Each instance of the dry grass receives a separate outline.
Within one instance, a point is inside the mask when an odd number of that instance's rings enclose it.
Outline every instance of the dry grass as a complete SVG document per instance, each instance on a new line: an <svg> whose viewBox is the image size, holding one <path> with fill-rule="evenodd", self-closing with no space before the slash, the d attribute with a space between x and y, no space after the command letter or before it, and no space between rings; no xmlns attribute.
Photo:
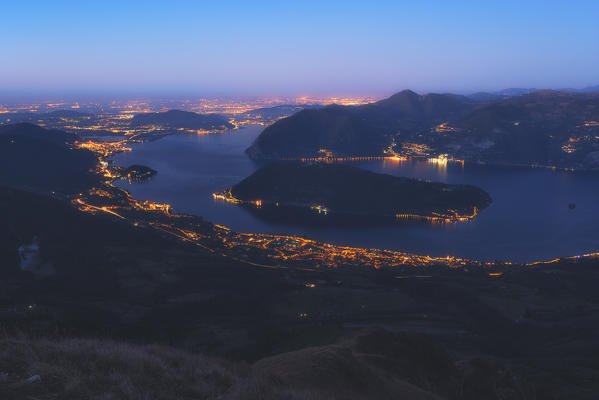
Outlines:
<svg viewBox="0 0 599 400"><path fill-rule="evenodd" d="M306 348L264 358L249 366L186 352L165 346L143 346L107 340L89 339L32 339L24 336L0 338L0 400L89 400L136 399L143 400L166 400L207 399L238 400L385 400L405 399L416 400L437 400L444 398L467 400L498 399L522 400L536 397L526 395L519 384L492 364L467 362L457 369L444 352L419 336L372 332L367 332L333 345ZM40 376L39 380L27 382L33 376Z"/></svg>
<svg viewBox="0 0 599 400"><path fill-rule="evenodd" d="M33 400L70 399L108 400L117 399L163 400L179 399L278 400L393 399L400 393L412 399L434 399L438 398L404 382L382 378L366 364L355 358L349 349L333 346L316 347L266 358L252 366L236 364L222 360L188 353L169 347L152 345L141 346L107 340L87 339L33 339L22 336L0 339L0 400L29 399ZM41 379L34 382L26 381L37 374Z"/></svg>
<svg viewBox="0 0 599 400"><path fill-rule="evenodd" d="M68 339L59 341L19 339L0 340L0 399L95 399L100 400L119 399L211 399L219 397L237 380L239 369L234 365L223 361L185 353L171 348L156 346L138 346L102 340L78 339ZM26 384L25 379L38 374L42 380Z"/></svg>
<svg viewBox="0 0 599 400"><path fill-rule="evenodd" d="M263 359L253 365L250 376L240 380L227 394L226 400L246 399L251 400L282 399L287 400L314 400L318 399L357 400L375 399L380 400L393 400L403 398L413 400L439 400L440 397L425 391L397 377L374 368L361 360L347 347L331 345L333 346L311 347L290 353L285 353Z"/></svg>

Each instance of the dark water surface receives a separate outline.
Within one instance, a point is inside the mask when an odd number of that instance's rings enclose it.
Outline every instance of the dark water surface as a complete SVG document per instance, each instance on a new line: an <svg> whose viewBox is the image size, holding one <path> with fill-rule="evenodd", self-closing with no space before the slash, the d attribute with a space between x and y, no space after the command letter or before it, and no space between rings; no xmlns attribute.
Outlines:
<svg viewBox="0 0 599 400"><path fill-rule="evenodd" d="M511 168L474 165L458 165L438 166L422 161L395 162L379 161L352 164L372 171L451 183L466 183L481 187L491 195L493 203L472 222L441 225L415 224L396 224L380 226L345 226L341 228L285 223L262 219L240 206L213 200L211 193L230 187L255 171L260 165L247 157L243 152L263 128L253 126L223 134L201 135L175 135L151 142L134 145L134 151L119 154L114 157L115 165L143 164L157 170L158 174L146 183L118 183L137 199L167 202L178 212L200 215L209 220L241 232L283 233L306 236L314 239L342 245L391 249L438 256L452 255L483 260L532 261L599 251L599 175L560 172L545 169ZM575 203L577 207L571 211L568 207L568 203Z"/></svg>

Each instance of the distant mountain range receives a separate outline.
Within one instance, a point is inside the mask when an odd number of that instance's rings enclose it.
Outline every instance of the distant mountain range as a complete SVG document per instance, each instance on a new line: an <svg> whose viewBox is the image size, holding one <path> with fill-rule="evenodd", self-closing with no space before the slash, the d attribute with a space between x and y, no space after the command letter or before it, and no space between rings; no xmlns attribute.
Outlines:
<svg viewBox="0 0 599 400"><path fill-rule="evenodd" d="M311 240L269 235L254 235L262 247L239 245L229 238L242 235L198 218L175 215L160 219L154 211L136 211L133 218L123 219L107 213L94 215L77 210L69 203L14 188L38 192L88 190L94 183L95 154L72 146L77 136L28 124L0 126L0 321L4 338L0 339L0 399L99 398L151 398L296 399L511 399L590 399L598 392L599 310L597 257L574 257L530 266L470 263L450 269L444 264L421 266L408 253L393 264L378 264L387 251L333 246ZM357 107L334 106L302 111L281 124L305 121L304 131L296 127L297 143L304 132L312 145L320 145L318 135L310 132L311 123L335 130L329 138L339 151L359 149L354 142L368 143L373 131L386 149L400 151L407 140L428 145L431 153L441 151L500 160L516 157L553 157L554 148L568 157L587 158L597 142L598 95L542 91L483 104L463 96L402 93L375 104ZM330 171L343 166L345 182L320 173L302 174L318 196L338 184L334 190L353 190L352 183L371 184L373 173L335 164L304 166ZM296 176L272 166L261 184L248 187L278 194L302 195ZM181 219L184 229L197 229L198 237L217 229L229 246L205 246L188 238L191 232L165 224ZM22 266L23 248L53 270L52 276L37 276ZM385 195L395 189L377 173L383 192L363 191L371 208L386 203ZM312 260L294 260L305 248L321 249ZM338 262L347 251L362 262L351 267ZM276 253L276 264L261 264L260 254ZM286 187L272 187L274 173ZM452 122L438 127L438 121Z"/></svg>
<svg viewBox="0 0 599 400"><path fill-rule="evenodd" d="M469 98L478 101L494 101L516 96L528 94L542 89L530 88L508 88L499 91L489 92L478 92L468 95ZM557 89L554 91L577 93L588 93L599 92L599 85L596 85L583 88L567 88Z"/></svg>
<svg viewBox="0 0 599 400"><path fill-rule="evenodd" d="M378 155L391 144L391 138L401 132L412 132L428 127L431 123L440 123L448 119L455 119L473 110L479 104L464 96L449 94L432 94L421 96L410 90L405 90L384 100L374 103L357 106L346 106L332 105L316 110L303 110L289 117L285 118L266 128L247 151L252 158L317 157L318 149L328 149L339 155Z"/></svg>
<svg viewBox="0 0 599 400"><path fill-rule="evenodd" d="M514 97L491 103L479 108L449 125L456 130L445 134L432 134L427 136L426 143L438 152L451 154L458 158L491 162L552 165L562 167L592 169L599 167L595 160L599 154L599 93L571 93L545 90Z"/></svg>
<svg viewBox="0 0 599 400"><path fill-rule="evenodd" d="M184 129L221 130L230 129L234 127L225 116L217 114L201 114L178 110L172 110L164 112L136 114L130 122L131 127L149 126L153 125L165 128Z"/></svg>
<svg viewBox="0 0 599 400"><path fill-rule="evenodd" d="M451 94L429 94L421 95L405 90L379 102L358 106L329 106L316 110L304 110L278 121L264 130L246 152L254 159L273 159L317 157L324 148L335 157L360 156L378 156L386 154L405 155L406 149L418 144L422 156L445 154L461 159L487 162L556 165L561 167L595 169L599 166L599 93L585 92L577 93L546 90L508 96L528 89L510 89L502 92L506 98L483 100L480 94L477 100L470 97Z"/></svg>

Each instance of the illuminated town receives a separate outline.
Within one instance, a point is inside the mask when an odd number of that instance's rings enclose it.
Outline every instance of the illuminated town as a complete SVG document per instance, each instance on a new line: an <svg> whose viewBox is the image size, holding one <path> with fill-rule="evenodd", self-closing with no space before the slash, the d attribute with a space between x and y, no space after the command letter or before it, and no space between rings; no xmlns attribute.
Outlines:
<svg viewBox="0 0 599 400"><path fill-rule="evenodd" d="M394 218L401 221L408 221L423 222L435 224L443 224L450 223L467 222L476 218L478 214L478 210L475 205L470 214L461 214L456 210L450 210L446 213L441 213L433 212L429 215L414 214L404 213L395 215ZM264 205L264 200L245 201L237 198L233 195L230 188L226 190L212 194L213 199L234 204L244 204L259 208ZM315 204L310 206L310 210L320 215L326 216L331 212L327 206ZM269 205L279 206L279 202L274 202Z"/></svg>
<svg viewBox="0 0 599 400"><path fill-rule="evenodd" d="M260 114L246 115L247 112L284 104L327 104L358 105L376 101L375 97L299 97L295 98L227 99L167 100L142 100L101 103L41 102L37 104L0 105L0 123L9 124L18 118L49 128L55 128L80 135L73 147L90 150L98 156L96 173L104 178L104 186L79 195L71 201L80 211L108 214L141 227L152 228L205 248L251 264L272 268L305 267L370 266L376 268L386 267L443 265L456 268L471 265L485 266L490 264L452 257L433 257L386 250L343 247L291 236L236 233L225 227L210 224L192 216L173 214L170 205L133 199L127 192L112 185L114 179L127 179L127 175L111 164L110 158L118 153L132 151L131 145L170 134L219 134L217 130L170 129L159 126L130 127L130 122L134 115L177 108L202 113L221 113L227 116L235 128L248 124L271 124L284 115L265 121ZM380 160L386 163L401 163L411 159L420 159L444 169L450 163L464 166L464 160L454 159L451 155L435 153L429 145L423 143L405 142L398 146L393 142L389 148L376 155L339 156L327 149L320 149L317 156L293 159L303 162L342 163ZM467 222L477 217L478 211L475 206L469 214L461 214L454 210L444 214L434 213L430 215L396 214L396 220L440 224ZM212 194L215 200L238 204L245 203L232 195L229 190ZM570 139L562 148L565 153L574 153L579 142L597 138L583 136ZM435 133L446 134L456 131L447 122L432 128ZM331 212L325 205L313 204L310 210L324 216ZM580 128L595 128L599 125L596 121L586 121ZM264 205L261 199L246 204L259 208ZM81 113L62 117L65 109ZM86 114L83 110L93 111L96 115ZM556 170L556 166L541 166ZM595 253L583 257L595 257ZM58 116L51 116L54 110Z"/></svg>
<svg viewBox="0 0 599 400"><path fill-rule="evenodd" d="M165 234L193 244L212 252L258 267L269 268L291 268L310 269L348 267L393 268L406 267L424 267L443 266L453 268L482 267L493 270L508 266L523 265L504 262L497 264L453 257L435 257L388 250L359 248L333 245L295 236L235 232L226 227L209 223L198 217L173 213L170 205L156 202L135 200L124 190L110 184L116 178L107 165L106 157L117 151L129 151L123 145L103 144L82 144L82 147L95 151L99 158L98 172L107 180L103 188L95 188L74 198L71 202L81 211L97 214L106 214L128 222L137 227L155 229ZM397 214L396 219L419 221L430 223L453 223L470 221L477 216L476 206L470 215L464 215L454 211L446 215L436 214L428 216L405 214ZM599 252L577 256L525 264L530 266L591 258L599 258ZM245 203L234 197L229 190L213 194L214 200L240 204ZM330 211L322 205L313 205L313 211L325 215ZM263 204L261 200L249 202L251 206L259 207ZM495 277L501 276L502 272L490 272L488 276Z"/></svg>
<svg viewBox="0 0 599 400"><path fill-rule="evenodd" d="M162 112L174 109L205 114L221 114L227 116L235 126L250 124L267 125L287 115L276 116L271 118L261 115L260 110L285 105L308 106L319 106L332 104L345 105L358 105L370 103L380 99L376 96L361 96L357 97L347 96L304 96L300 97L209 98L177 99L161 99L157 98L136 100L90 101L86 103L81 101L42 101L35 103L10 103L0 104L0 125L18 122L28 122L45 127L58 129L83 135L99 135L122 134L131 139L143 135L164 133L161 127L157 126L132 129L129 124L134 115L155 112ZM204 134L212 131L182 130L182 132Z"/></svg>
<svg viewBox="0 0 599 400"><path fill-rule="evenodd" d="M211 251L252 265L270 268L286 268L293 267L300 268L343 267L367 267L380 268L384 267L447 266L454 268L484 264L475 261L451 257L432 257L379 249L366 249L332 245L294 236L240 233L232 231L226 227L210 224L190 215L172 214L169 205L145 201L141 202L134 200L122 189L110 188L100 191L94 190L73 200L73 204L83 211L93 213L105 213L128 221L134 225L155 228L167 234L195 244ZM215 199L224 199L221 195L215 194ZM326 213L326 209L320 207L319 212ZM256 206L261 206L257 201Z"/></svg>
<svg viewBox="0 0 599 400"><path fill-rule="evenodd" d="M449 256L445 257L435 257L388 250L358 248L333 245L295 236L242 233L235 232L226 227L205 222L201 218L179 214L172 214L170 205L146 201L137 201L131 198L126 191L111 186L102 190L96 189L72 201L80 210L92 213L105 213L128 221L135 226L153 228L216 253L259 267L270 268L315 268L362 267L381 268L446 266L451 268L482 267L493 269L508 266L522 265L506 262L498 263L486 263ZM476 208L472 215L452 215L432 217L401 215L397 218L414 219L422 219L435 223L447 223L470 220L476 216ZM599 258L599 252L545 261L538 261L523 265L531 266L568 261L575 262L580 259ZM235 201L225 195L215 193L214 198L220 200ZM326 208L320 207L319 212L326 213Z"/></svg>
<svg viewBox="0 0 599 400"><path fill-rule="evenodd" d="M112 185L113 180L125 178L117 168L110 165L110 158L117 153L131 151L131 145L162 135L175 133L218 134L214 131L182 130L166 130L157 126L133 128L128 124L134 114L165 110L173 106L206 113L227 113L235 127L256 122L239 116L248 111L293 101L303 104L325 104L333 102L341 104L362 104L373 101L375 98L299 98L295 99L266 99L256 102L203 100L198 102L186 101L177 104L146 101L111 103L93 123L90 116L35 120L36 113L46 113L55 109L65 109L79 110L85 105L62 103L43 103L32 105L2 105L2 115L21 112L29 113L33 122L46 127L63 129L81 135L73 146L93 151L98 157L96 173L104 178L104 187L96 188L73 199L72 203L82 211L93 213L104 213L142 227L157 229L164 233L243 261L255 265L273 268L280 268L292 266L305 267L370 266L376 268L386 267L443 265L451 267L463 267L469 265L488 265L476 261L450 257L433 257L393 251L336 246L298 237L242 233L233 232L227 228L203 222L193 216L173 214L170 205L133 199L127 192ZM419 143L402 143L399 152L393 151L393 145L380 155L364 156L336 156L331 150L321 149L318 156L296 159L303 162L356 162L380 160L386 163L400 163L412 158L425 160L440 167L453 163L463 166L465 160L457 160L446 154L435 154L428 145ZM455 211L444 214L419 215L415 214L399 214L395 216L397 220L423 222L432 224L466 222L476 218L478 211L475 207L470 214L461 214ZM212 194L215 200L239 204L244 203L231 195L230 190ZM327 215L331 211L324 205L312 205L311 210L318 214ZM436 127L435 131L441 133L453 132L453 128L444 123ZM565 152L575 151L574 145L581 139L572 139L564 148ZM587 121L584 127L597 127L596 121ZM262 201L258 200L249 204L255 207L262 207ZM10 117L2 121L10 124Z"/></svg>
<svg viewBox="0 0 599 400"><path fill-rule="evenodd" d="M599 400L599 1L432 1L31 1L2 2L0 85L0 400Z"/></svg>

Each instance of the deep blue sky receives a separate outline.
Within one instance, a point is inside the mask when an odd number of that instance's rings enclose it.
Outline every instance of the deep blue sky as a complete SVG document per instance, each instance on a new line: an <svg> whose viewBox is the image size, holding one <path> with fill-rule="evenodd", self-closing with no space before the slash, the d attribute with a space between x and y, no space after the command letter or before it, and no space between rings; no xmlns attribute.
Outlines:
<svg viewBox="0 0 599 400"><path fill-rule="evenodd" d="M0 33L0 91L89 92L148 92L210 94L387 94L408 87L420 92L437 91L465 92L513 87L578 87L599 84L599 0L553 1L549 0L407 1L291 1L176 1L7 1L2 2Z"/></svg>

